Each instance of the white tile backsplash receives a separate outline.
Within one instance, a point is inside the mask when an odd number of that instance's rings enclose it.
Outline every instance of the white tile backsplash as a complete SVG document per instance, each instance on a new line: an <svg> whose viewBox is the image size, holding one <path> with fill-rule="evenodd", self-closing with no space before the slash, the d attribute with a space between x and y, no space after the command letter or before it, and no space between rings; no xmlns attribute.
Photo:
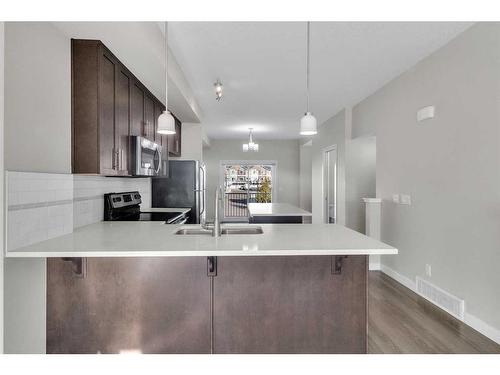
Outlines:
<svg viewBox="0 0 500 375"><path fill-rule="evenodd" d="M109 178L97 176L88 176L65 174L21 172L6 171L6 206L8 207L6 224L7 242L7 249L10 250L69 233L75 228L101 221L103 217L104 194L110 192L134 191L138 190L141 194L143 200L142 207L151 207L151 178Z"/></svg>
<svg viewBox="0 0 500 375"><path fill-rule="evenodd" d="M34 173L6 171L6 177L7 221L6 219L7 249L13 249L31 244L72 232L73 228L73 176L69 174Z"/></svg>

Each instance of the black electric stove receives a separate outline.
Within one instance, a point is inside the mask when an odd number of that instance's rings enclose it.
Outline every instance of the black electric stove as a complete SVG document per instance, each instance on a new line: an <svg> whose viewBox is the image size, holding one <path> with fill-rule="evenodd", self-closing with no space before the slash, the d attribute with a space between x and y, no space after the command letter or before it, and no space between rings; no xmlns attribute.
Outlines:
<svg viewBox="0 0 500 375"><path fill-rule="evenodd" d="M168 224L181 224L187 221L186 213L181 211L175 211L173 212L167 209L145 209L141 210L140 204L143 202L140 194L137 190L133 192L110 193L104 194L104 221L163 221Z"/></svg>

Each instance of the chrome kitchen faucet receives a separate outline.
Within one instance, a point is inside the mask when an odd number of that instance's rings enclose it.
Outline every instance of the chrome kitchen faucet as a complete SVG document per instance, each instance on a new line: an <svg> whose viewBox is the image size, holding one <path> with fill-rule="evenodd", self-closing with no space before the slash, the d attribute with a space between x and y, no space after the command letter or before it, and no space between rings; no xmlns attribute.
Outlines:
<svg viewBox="0 0 500 375"><path fill-rule="evenodd" d="M220 237L222 233L221 228L220 210L220 206L222 199L222 186L217 187L215 192L214 211L214 219L213 223L202 222L201 224L202 228L212 231L212 237Z"/></svg>

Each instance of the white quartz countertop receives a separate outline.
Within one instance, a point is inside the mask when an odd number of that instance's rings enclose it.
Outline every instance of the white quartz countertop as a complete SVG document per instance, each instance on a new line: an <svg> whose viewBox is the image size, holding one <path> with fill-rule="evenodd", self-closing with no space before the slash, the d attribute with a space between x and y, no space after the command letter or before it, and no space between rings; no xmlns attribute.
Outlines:
<svg viewBox="0 0 500 375"><path fill-rule="evenodd" d="M190 211L192 209L190 208L141 208L141 212L150 213L164 213L175 212L186 213Z"/></svg>
<svg viewBox="0 0 500 375"><path fill-rule="evenodd" d="M200 227L196 225L168 225L161 222L101 222L78 228L72 233L6 252L6 257L135 257L158 256L287 256L310 255L352 255L397 254L398 250L393 247L342 226L334 224L273 224L251 225L262 227L264 233L247 235L237 234L226 235L216 238L209 235L176 235L175 233L179 228ZM240 224L230 224L222 227L234 227Z"/></svg>
<svg viewBox="0 0 500 375"><path fill-rule="evenodd" d="M249 203L248 206L249 215L252 216L312 216L312 213L287 203Z"/></svg>

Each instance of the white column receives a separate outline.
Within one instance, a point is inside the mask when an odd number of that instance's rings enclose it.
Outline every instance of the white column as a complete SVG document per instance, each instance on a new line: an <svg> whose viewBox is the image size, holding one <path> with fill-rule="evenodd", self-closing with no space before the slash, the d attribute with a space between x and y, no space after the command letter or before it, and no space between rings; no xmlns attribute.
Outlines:
<svg viewBox="0 0 500 375"><path fill-rule="evenodd" d="M365 203L365 219L366 235L375 239L380 240L381 236L381 229L380 225L381 219L381 204L382 200L379 198L362 198ZM380 270L380 255L370 255L369 260L369 270Z"/></svg>

